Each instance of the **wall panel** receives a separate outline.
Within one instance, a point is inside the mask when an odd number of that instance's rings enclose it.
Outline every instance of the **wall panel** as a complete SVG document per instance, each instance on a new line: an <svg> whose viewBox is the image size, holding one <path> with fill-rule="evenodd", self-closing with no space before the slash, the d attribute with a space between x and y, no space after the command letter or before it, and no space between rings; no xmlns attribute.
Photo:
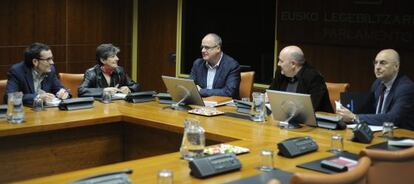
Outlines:
<svg viewBox="0 0 414 184"><path fill-rule="evenodd" d="M51 46L54 55L56 67L59 72L78 73L84 73L85 70L95 64L95 50L98 45L102 43L112 43L121 48L120 59L120 65L125 67L128 72L130 71L131 61L130 51L131 47L132 15L132 0L21 0L7 0L0 2L0 23L2 27L0 31L0 79L7 78L6 74L9 67L16 62L24 59L23 56L24 49L30 44L34 42L43 42Z"/></svg>

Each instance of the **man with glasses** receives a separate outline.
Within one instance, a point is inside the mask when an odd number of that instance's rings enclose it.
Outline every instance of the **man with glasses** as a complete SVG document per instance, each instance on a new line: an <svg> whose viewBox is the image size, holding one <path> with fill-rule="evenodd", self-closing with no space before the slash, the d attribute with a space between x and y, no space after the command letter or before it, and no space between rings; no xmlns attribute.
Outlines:
<svg viewBox="0 0 414 184"><path fill-rule="evenodd" d="M231 97L235 99L239 99L240 71L240 67L238 62L231 57L222 52L222 40L218 35L213 33L209 33L202 39L201 48L200 46L202 57L195 60L192 67L191 72L190 78L194 80L198 88L200 95L204 97L211 96L227 96Z"/></svg>
<svg viewBox="0 0 414 184"><path fill-rule="evenodd" d="M32 105L34 98L38 96L40 98L45 102L51 102L57 99L65 99L70 97L69 92L64 88L59 80L58 80L54 66L52 51L48 45L41 43L32 43L25 51L25 60L13 65L8 72L8 79L4 98L4 102L7 102L7 94L20 91L24 94L23 99L23 103L26 105Z"/></svg>
<svg viewBox="0 0 414 184"><path fill-rule="evenodd" d="M369 114L355 114L346 108L344 106L337 110L337 114L342 115L344 121L351 122L356 120L365 121L369 124L374 125L381 125L385 122L393 122L397 127L414 130L414 83L406 75L399 74L400 60L399 55L394 49L386 49L379 52L376 57L374 63L374 72L377 79L371 87L371 96L367 104Z"/></svg>
<svg viewBox="0 0 414 184"><path fill-rule="evenodd" d="M303 51L299 47L292 45L293 46L288 46L282 49L279 55L279 59L277 64L279 68L276 71L275 76L269 89L274 90L284 91L297 93L310 94L313 106L315 111L333 112L333 110L329 98L327 87L323 76L314 68L307 63L305 59Z"/></svg>

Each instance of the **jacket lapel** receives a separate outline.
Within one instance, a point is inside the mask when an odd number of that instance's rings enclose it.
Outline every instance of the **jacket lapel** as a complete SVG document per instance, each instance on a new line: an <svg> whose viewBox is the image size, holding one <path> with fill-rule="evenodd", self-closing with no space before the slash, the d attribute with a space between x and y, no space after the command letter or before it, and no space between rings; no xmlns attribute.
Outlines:
<svg viewBox="0 0 414 184"><path fill-rule="evenodd" d="M395 90L397 87L400 81L400 76L399 74L392 85L391 89L386 98L384 104L384 108L383 106L384 111L382 112L387 112L390 110L388 110L392 100L393 100L394 96Z"/></svg>
<svg viewBox="0 0 414 184"><path fill-rule="evenodd" d="M33 77L31 69L29 69L29 68L25 66L24 69L25 74L24 74L27 85L28 87L29 85L29 89L30 93L34 93L35 92L34 89L34 84Z"/></svg>

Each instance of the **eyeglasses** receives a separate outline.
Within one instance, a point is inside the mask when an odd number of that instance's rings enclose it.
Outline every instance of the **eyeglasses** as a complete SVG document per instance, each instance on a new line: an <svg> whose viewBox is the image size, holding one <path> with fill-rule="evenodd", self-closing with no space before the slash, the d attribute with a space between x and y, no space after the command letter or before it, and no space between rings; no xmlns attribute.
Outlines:
<svg viewBox="0 0 414 184"><path fill-rule="evenodd" d="M204 45L200 46L201 51L202 50L205 49L206 50L210 50L214 48L218 47L218 45L212 46L202 46Z"/></svg>
<svg viewBox="0 0 414 184"><path fill-rule="evenodd" d="M55 58L51 57L49 58L37 58L37 60L42 61L53 62L53 59Z"/></svg>

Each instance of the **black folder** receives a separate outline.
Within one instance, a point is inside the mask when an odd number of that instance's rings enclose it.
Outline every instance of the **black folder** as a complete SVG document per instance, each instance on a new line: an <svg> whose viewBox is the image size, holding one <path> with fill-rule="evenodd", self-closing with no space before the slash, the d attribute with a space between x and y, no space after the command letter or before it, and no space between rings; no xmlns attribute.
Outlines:
<svg viewBox="0 0 414 184"><path fill-rule="evenodd" d="M386 141L381 143L380 143L368 146L368 147L365 148L370 149L374 149L390 151L396 151L406 149L411 147L397 146L388 145L388 142Z"/></svg>
<svg viewBox="0 0 414 184"><path fill-rule="evenodd" d="M154 91L143 91L145 92L140 92L130 93L125 97L125 101L132 103L139 103L151 101L154 101L155 99L154 95L157 93Z"/></svg>
<svg viewBox="0 0 414 184"><path fill-rule="evenodd" d="M92 97L83 97L79 98L74 98L62 100L58 106L60 110L74 110L92 108L93 106L94 98Z"/></svg>
<svg viewBox="0 0 414 184"><path fill-rule="evenodd" d="M324 160L330 160L335 158L342 157L348 158L354 160L358 160L359 158L359 156L355 154L347 152L342 152L333 156L327 157L309 162L298 165L297 166L297 167L311 170L328 174L337 173L337 172L332 170L326 169L321 167L321 162Z"/></svg>
<svg viewBox="0 0 414 184"><path fill-rule="evenodd" d="M264 172L261 174L247 178L231 182L228 183L231 184L264 184L268 183L268 181L272 179L276 179L280 181L283 184L289 184L290 182L291 176L292 178L293 173L277 169L273 169L275 170L268 172Z"/></svg>

